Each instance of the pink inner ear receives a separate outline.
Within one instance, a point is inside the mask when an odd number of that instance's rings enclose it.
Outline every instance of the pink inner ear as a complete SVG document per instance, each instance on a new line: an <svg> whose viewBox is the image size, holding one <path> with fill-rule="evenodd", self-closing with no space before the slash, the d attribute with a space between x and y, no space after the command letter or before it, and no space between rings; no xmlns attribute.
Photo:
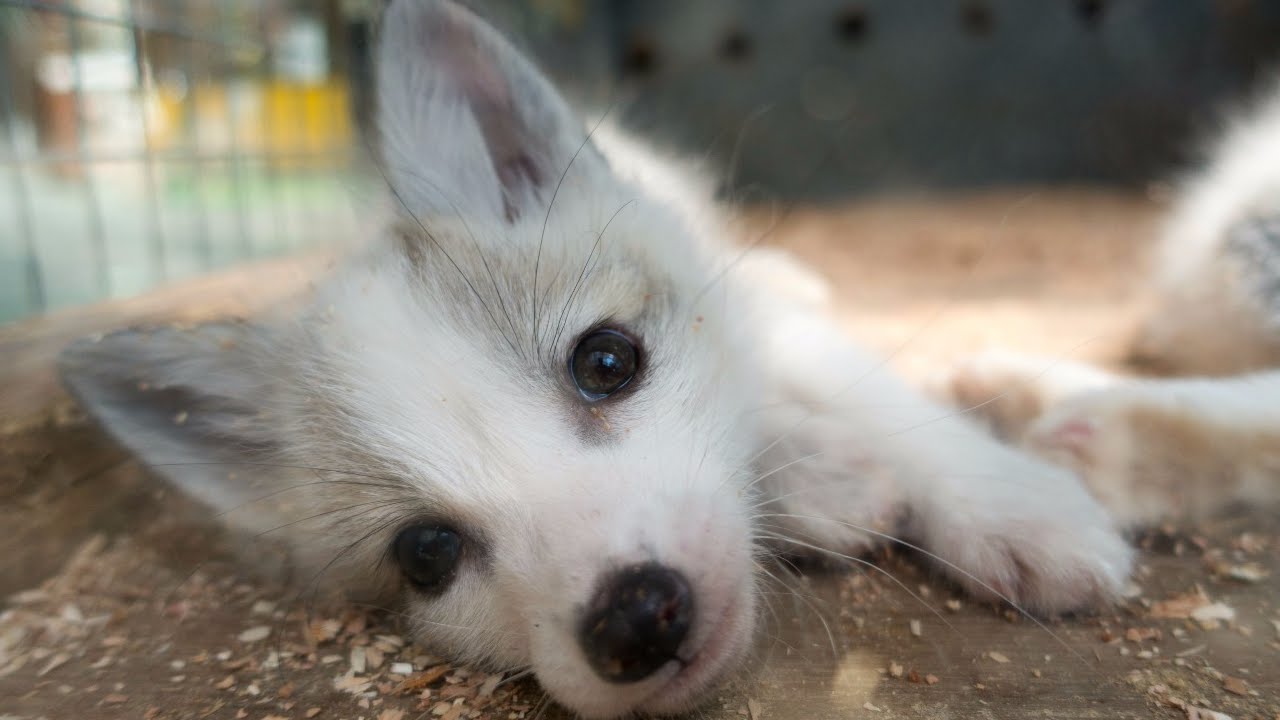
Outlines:
<svg viewBox="0 0 1280 720"><path fill-rule="evenodd" d="M428 42L437 46L432 53L458 82L458 90L466 100L485 139L493 166L506 191L504 201L509 221L514 215L510 195L525 188L540 185L543 179L528 152L530 139L516 108L508 78L504 74L500 59L494 55L492 48L485 48L478 41L475 28L468 23L445 13L449 20L429 34Z"/></svg>
<svg viewBox="0 0 1280 720"><path fill-rule="evenodd" d="M1047 448L1057 449L1066 451L1079 460L1087 460L1090 454L1089 450L1097 431L1097 424L1089 419L1075 418L1062 423L1054 427L1039 439L1037 443Z"/></svg>

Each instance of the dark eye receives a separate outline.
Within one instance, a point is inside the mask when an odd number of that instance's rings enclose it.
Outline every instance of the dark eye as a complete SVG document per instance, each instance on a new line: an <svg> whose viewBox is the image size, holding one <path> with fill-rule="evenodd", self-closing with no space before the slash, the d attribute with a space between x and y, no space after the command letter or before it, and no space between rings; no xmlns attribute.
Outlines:
<svg viewBox="0 0 1280 720"><path fill-rule="evenodd" d="M458 534L448 528L429 525L415 525L402 530L395 540L394 549L398 563L405 577L425 592L442 592L454 578L462 549L462 541Z"/></svg>
<svg viewBox="0 0 1280 720"><path fill-rule="evenodd" d="M599 400L621 389L634 377L638 369L639 354L633 342L622 333L612 330L599 330L583 337L573 351L570 360L570 374L577 388L588 400Z"/></svg>

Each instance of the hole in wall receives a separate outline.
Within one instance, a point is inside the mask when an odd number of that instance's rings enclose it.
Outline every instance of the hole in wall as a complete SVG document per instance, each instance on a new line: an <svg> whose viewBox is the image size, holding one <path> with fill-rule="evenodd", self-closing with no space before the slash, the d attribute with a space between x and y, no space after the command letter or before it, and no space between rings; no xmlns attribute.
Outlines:
<svg viewBox="0 0 1280 720"><path fill-rule="evenodd" d="M658 52L652 41L645 37L634 37L627 43L622 58L622 69L625 74L636 76L647 76L652 74L656 71L658 64Z"/></svg>
<svg viewBox="0 0 1280 720"><path fill-rule="evenodd" d="M1103 21L1107 7L1105 0L1075 0L1075 11L1082 24L1086 27L1092 29L1098 27Z"/></svg>
<svg viewBox="0 0 1280 720"><path fill-rule="evenodd" d="M868 33L869 19L865 9L858 7L850 7L841 12L835 19L835 30L838 39L847 44L855 44L861 42Z"/></svg>
<svg viewBox="0 0 1280 720"><path fill-rule="evenodd" d="M750 58L753 50L753 44L751 39L745 32L735 29L727 33L721 42L719 52L723 59L730 62L741 62Z"/></svg>
<svg viewBox="0 0 1280 720"><path fill-rule="evenodd" d="M991 8L983 2L969 2L962 7L960 19L962 27L968 34L979 37L987 36L993 31L995 20Z"/></svg>

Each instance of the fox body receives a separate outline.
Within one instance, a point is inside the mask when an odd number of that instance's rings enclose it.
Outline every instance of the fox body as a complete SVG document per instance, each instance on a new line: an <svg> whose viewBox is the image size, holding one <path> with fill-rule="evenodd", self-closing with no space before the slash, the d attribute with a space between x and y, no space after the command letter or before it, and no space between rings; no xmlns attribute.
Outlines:
<svg viewBox="0 0 1280 720"><path fill-rule="evenodd" d="M379 130L391 208L350 255L289 313L197 328L124 331L74 345L62 358L65 382L86 408L139 457L240 528L281 538L326 581L398 604L419 637L460 660L499 669L530 669L556 700L589 718L678 711L694 706L743 660L758 624L759 587L775 554L857 554L892 537L907 539L968 590L1042 613L1086 608L1111 599L1127 580L1132 554L1116 527L1148 516L1145 488L1108 486L1078 460L1079 437L1100 437L1102 425L1088 422L1014 438L1032 452L999 441L978 424L913 390L844 336L830 315L820 279L778 252L733 249L704 184L636 147L588 129L533 66L472 13L444 1L398 0L387 9L379 53ZM966 364L951 380L952 397L1029 377ZM1110 375L1078 368L1094 389L1113 385Z"/></svg>

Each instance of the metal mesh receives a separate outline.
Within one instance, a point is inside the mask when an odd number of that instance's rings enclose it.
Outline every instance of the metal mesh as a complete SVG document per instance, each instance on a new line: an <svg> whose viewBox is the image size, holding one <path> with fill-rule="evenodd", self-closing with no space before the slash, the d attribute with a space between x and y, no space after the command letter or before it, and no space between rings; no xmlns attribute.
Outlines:
<svg viewBox="0 0 1280 720"><path fill-rule="evenodd" d="M157 285L237 262L340 239L356 230L358 136L367 103L350 89L367 86L365 47L376 2L290 2L275 0L0 0L0 188L0 256L0 322L73 304L132 295Z"/></svg>

